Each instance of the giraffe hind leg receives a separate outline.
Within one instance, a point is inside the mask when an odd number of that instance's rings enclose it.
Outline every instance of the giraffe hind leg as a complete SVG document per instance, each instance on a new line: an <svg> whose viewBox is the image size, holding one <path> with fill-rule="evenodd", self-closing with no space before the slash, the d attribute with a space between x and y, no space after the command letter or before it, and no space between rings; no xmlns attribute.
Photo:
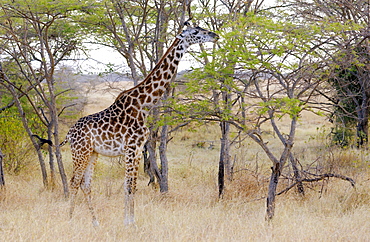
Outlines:
<svg viewBox="0 0 370 242"><path fill-rule="evenodd" d="M72 157L74 162L73 175L70 182L70 209L69 214L71 220L74 211L75 203L75 199L78 192L80 185L85 194L87 190L88 192L89 186L83 185L82 184L83 180L87 181L91 179L84 179L85 173L87 168L89 164L91 154L87 155L83 155L78 156L78 154L74 154ZM77 160L75 157L79 157L81 159Z"/></svg>
<svg viewBox="0 0 370 242"><path fill-rule="evenodd" d="M92 216L92 222L95 227L99 226L99 223L96 216L94 208L92 204L91 191L91 185L93 172L96 162L98 155L97 153L93 152L90 157L89 163L88 164L85 170L82 180L80 184L81 190L83 191L87 204Z"/></svg>
<svg viewBox="0 0 370 242"><path fill-rule="evenodd" d="M73 211L74 213L75 202L75 198L77 194L82 177L81 178L75 174L74 174L72 178L71 177L70 186L70 212L69 210L70 219L72 219ZM73 172L76 173L76 171Z"/></svg>

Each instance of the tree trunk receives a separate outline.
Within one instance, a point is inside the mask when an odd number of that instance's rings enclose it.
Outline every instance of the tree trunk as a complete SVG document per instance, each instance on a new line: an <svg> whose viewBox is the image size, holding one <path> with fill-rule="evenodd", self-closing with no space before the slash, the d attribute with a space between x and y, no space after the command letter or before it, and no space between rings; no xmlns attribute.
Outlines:
<svg viewBox="0 0 370 242"><path fill-rule="evenodd" d="M52 190L54 189L55 185L55 173L54 160L54 156L53 147L51 146L48 147L49 158L50 176L50 183L49 185ZM51 121L48 125L48 139L51 140L52 140L53 135L52 128L53 125L53 121Z"/></svg>
<svg viewBox="0 0 370 242"><path fill-rule="evenodd" d="M55 81L51 71L51 74L46 76L46 78L48 85L50 96L50 100L47 104L50 114L50 121L48 124L48 132L49 140L52 140L52 137L54 137L54 143L56 148L55 150L55 154L57 158L57 161L63 187L65 197L68 197L69 193L68 188L68 184L63 164L62 159L60 148L58 145L59 141L59 126L57 106L55 90ZM55 183L55 177L54 156L53 148L49 146L49 151L51 175L51 186L54 187Z"/></svg>
<svg viewBox="0 0 370 242"><path fill-rule="evenodd" d="M224 161L226 174L226 178L230 181L232 180L232 171L233 169L230 157L230 143L229 139L230 131L230 123L226 122L222 122L221 125L222 138L221 139L221 156Z"/></svg>
<svg viewBox="0 0 370 242"><path fill-rule="evenodd" d="M159 183L160 187L160 193L164 193L168 192L168 161L166 153L167 152L168 134L169 125L165 124L166 125L162 126L160 138L159 152L161 163L161 168L160 172L161 178ZM168 87L165 92L163 98L163 100L167 100L172 90L175 90L170 87ZM164 112L168 113L171 111L167 108ZM173 77L172 81L174 81L175 77Z"/></svg>
<svg viewBox="0 0 370 242"><path fill-rule="evenodd" d="M154 182L155 178L154 179L154 174L152 174L150 167L149 152L148 147L148 143L147 141L143 148L143 164L144 172L149 176L149 180L148 185Z"/></svg>
<svg viewBox="0 0 370 242"><path fill-rule="evenodd" d="M370 92L369 88L370 88L368 77L369 79L369 73L368 69L362 69L361 67L362 71L358 71L356 76L361 87L361 98L358 99L362 100L356 103L358 103L358 107L356 109L357 116L358 120L357 127L357 147L363 147L367 145L368 143L368 131L369 109L370 102L369 97ZM366 59L365 57L364 61L368 61L368 54L366 54Z"/></svg>
<svg viewBox="0 0 370 242"><path fill-rule="evenodd" d="M225 169L224 160L220 157L219 163L218 180L219 196L219 198L222 198L223 196L225 183L224 181L225 173Z"/></svg>
<svg viewBox="0 0 370 242"><path fill-rule="evenodd" d="M158 183L160 184L161 176L159 169L156 162L156 144L157 130L153 130L153 128L150 128L150 134L149 138L144 147L144 149L148 154L148 156L144 156L144 171L149 175L150 179L148 185L153 183L155 182L155 178L157 178Z"/></svg>
<svg viewBox="0 0 370 242"><path fill-rule="evenodd" d="M151 136L145 145L145 149L149 156L144 156L144 171L149 175L150 179L148 185L154 182L156 177L160 188L160 193L164 193L168 192L168 161L166 156L167 144L167 133L168 127L164 126L162 128L162 133L160 138L160 142L159 151L161 162L161 169L158 168L157 162L156 147L157 147L156 143L156 139L158 130L151 130Z"/></svg>
<svg viewBox="0 0 370 242"><path fill-rule="evenodd" d="M54 124L54 136L55 150L56 159L58 166L59 174L60 174L63 187L63 191L66 198L70 195L69 194L68 182L64 167L63 163L62 158L61 150L58 144L59 140L59 124L57 120Z"/></svg>
<svg viewBox="0 0 370 242"><path fill-rule="evenodd" d="M268 192L267 201L266 218L267 220L271 220L273 218L275 210L275 204L276 190L278 185L278 181L283 169L283 167L286 161L290 155L291 149L293 145L291 141L293 140L288 140L286 144L283 152L281 156L279 161L274 161L274 164L272 168L272 173L270 179Z"/></svg>
<svg viewBox="0 0 370 242"><path fill-rule="evenodd" d="M159 152L161 163L161 170L160 168L161 175L160 184L159 182L160 187L160 191L161 193L165 193L168 192L168 160L166 154L167 149L168 133L168 125L165 125L162 127L160 139Z"/></svg>
<svg viewBox="0 0 370 242"><path fill-rule="evenodd" d="M269 112L271 118L270 121L274 130L277 134L284 145L284 149L281 155L279 160L277 160L262 141L263 140L259 139L259 144L265 149L266 153L270 158L273 163L272 172L269 185L267 200L266 219L270 220L273 218L275 210L275 203L276 191L278 183L279 178L282 172L284 165L287 160L291 155L291 151L293 144L295 133L297 122L297 116L294 116L291 121L290 131L288 139L284 138L278 127L275 122L273 115L273 111Z"/></svg>
<svg viewBox="0 0 370 242"><path fill-rule="evenodd" d="M232 171L230 160L229 150L230 150L229 136L230 130L230 124L227 122L222 121L220 124L222 137L221 138L220 160L219 161L218 181L219 193L219 197L222 197L224 192L225 184L225 176L226 174L226 178L230 181L232 180L232 174L231 169Z"/></svg>
<svg viewBox="0 0 370 242"><path fill-rule="evenodd" d="M368 107L361 107L359 111L357 112L358 117L357 130L357 147L361 147L365 146L368 142L368 118L369 116L368 111ZM365 102L365 100L362 101Z"/></svg>
<svg viewBox="0 0 370 242"><path fill-rule="evenodd" d="M160 178L161 180L160 173L156 161L156 146L157 148L156 142L158 135L158 128L154 127L154 125L150 125L149 128L149 136L147 141L145 145L144 144L144 149L147 153L148 155L144 157L144 171L148 174L150 179L148 185L150 184L154 184L155 180L156 177L159 183ZM150 115L153 119L151 120L157 120L159 115L159 111L157 107L154 107L151 111Z"/></svg>
<svg viewBox="0 0 370 242"><path fill-rule="evenodd" d="M280 162L276 163L275 163L273 167L270 169L272 169L272 173L270 179L268 191L267 202L267 212L266 217L267 215L267 220L271 220L273 218L275 210L275 203L276 191L278 183L279 177L282 171Z"/></svg>
<svg viewBox="0 0 370 242"><path fill-rule="evenodd" d="M62 156L60 148L58 144L59 144L59 124L57 108L56 98L54 90L54 85L50 87L53 90L50 92L51 96L51 108L50 106L52 118L51 116L52 123L52 127L48 130L52 131L53 136L54 136L55 151L56 160L58 165L58 169L61 179L63 187L63 191L66 198L68 197L69 193L67 177L66 176L64 166L62 160ZM54 174L54 183L55 181L55 176L54 159L52 160L51 154L50 158L53 162ZM49 150L53 151L52 146ZM51 81L51 84L55 82ZM50 153L53 154L53 152Z"/></svg>
<svg viewBox="0 0 370 242"><path fill-rule="evenodd" d="M294 177L294 181L300 181L301 179L300 171L299 170L297 165L297 161L294 157L292 153L290 153L290 161L292 166ZM304 195L305 195L304 187L302 182L299 182L297 185L297 190L299 194Z"/></svg>

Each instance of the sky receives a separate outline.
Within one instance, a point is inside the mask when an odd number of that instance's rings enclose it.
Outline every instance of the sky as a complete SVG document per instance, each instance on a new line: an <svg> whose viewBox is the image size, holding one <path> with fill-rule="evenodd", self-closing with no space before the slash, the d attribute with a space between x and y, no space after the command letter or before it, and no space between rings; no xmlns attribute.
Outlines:
<svg viewBox="0 0 370 242"><path fill-rule="evenodd" d="M130 71L127 66L125 59L116 51L107 47L89 44L87 49L90 49L89 54L92 59L88 60L70 61L65 64L71 66L76 70L80 71L85 74L99 74L108 70L107 65L109 64L115 72L130 74ZM191 55L187 53L180 62L178 72L190 69L192 67L197 67L200 65ZM264 0L265 5L272 5L277 0ZM189 51L195 47L191 46Z"/></svg>
<svg viewBox="0 0 370 242"><path fill-rule="evenodd" d="M112 49L107 47L89 44L88 49L90 49L89 54L92 58L88 60L81 60L82 58L77 61L67 61L65 64L72 67L75 71L79 71L85 74L98 74L109 71L107 65L108 65L116 72L125 74L130 75L130 70L127 66L127 63L124 57L116 51ZM201 65L187 52L182 59L179 65L178 72L179 72L191 69L191 67L198 67ZM200 47L195 46L191 46L187 51L196 51Z"/></svg>

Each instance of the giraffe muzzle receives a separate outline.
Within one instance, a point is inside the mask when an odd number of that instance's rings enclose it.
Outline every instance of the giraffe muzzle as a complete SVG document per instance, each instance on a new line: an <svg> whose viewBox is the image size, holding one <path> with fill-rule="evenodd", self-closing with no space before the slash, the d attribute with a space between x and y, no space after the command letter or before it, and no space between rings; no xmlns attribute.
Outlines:
<svg viewBox="0 0 370 242"><path fill-rule="evenodd" d="M208 35L213 38L213 42L214 42L218 41L219 37L216 33L210 32L209 31Z"/></svg>

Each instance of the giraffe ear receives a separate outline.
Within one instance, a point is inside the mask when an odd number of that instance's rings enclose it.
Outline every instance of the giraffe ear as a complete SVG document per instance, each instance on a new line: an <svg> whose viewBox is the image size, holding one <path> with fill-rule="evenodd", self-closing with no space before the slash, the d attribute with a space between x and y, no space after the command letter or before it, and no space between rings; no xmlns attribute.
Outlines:
<svg viewBox="0 0 370 242"><path fill-rule="evenodd" d="M191 16L189 19L184 22L184 26L189 27L191 27L191 23L189 22L193 19L192 18Z"/></svg>
<svg viewBox="0 0 370 242"><path fill-rule="evenodd" d="M185 21L187 22L184 22L184 26L189 27L191 27L191 25L189 21Z"/></svg>

